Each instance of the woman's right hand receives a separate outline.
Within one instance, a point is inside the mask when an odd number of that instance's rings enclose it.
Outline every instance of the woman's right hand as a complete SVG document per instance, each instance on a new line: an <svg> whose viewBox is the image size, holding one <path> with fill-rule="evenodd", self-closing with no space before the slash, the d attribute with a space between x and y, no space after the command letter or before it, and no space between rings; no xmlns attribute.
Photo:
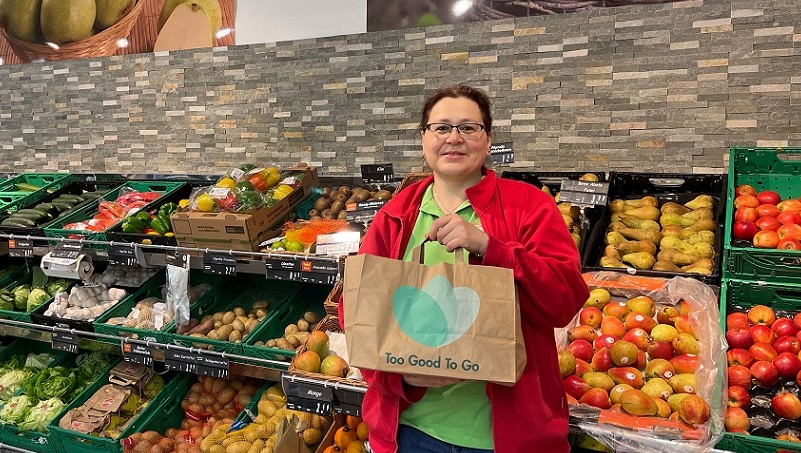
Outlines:
<svg viewBox="0 0 801 453"><path fill-rule="evenodd" d="M458 383L464 381L461 379L437 377L408 374L403 374L403 379L407 384L419 387L426 387L437 388Z"/></svg>

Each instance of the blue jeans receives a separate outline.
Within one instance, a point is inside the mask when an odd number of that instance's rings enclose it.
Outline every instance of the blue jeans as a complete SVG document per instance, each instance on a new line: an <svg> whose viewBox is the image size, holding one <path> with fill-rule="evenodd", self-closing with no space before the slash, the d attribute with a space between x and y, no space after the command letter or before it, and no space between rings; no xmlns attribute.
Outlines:
<svg viewBox="0 0 801 453"><path fill-rule="evenodd" d="M401 424L399 427L397 440L399 446L398 453L492 453L494 450L479 449L457 446L439 440L415 428Z"/></svg>

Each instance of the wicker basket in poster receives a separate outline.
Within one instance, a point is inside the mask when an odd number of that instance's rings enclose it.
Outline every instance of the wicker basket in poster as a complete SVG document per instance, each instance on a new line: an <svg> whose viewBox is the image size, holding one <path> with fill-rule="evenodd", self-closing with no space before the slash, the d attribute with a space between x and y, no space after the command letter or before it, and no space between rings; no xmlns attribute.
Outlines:
<svg viewBox="0 0 801 453"><path fill-rule="evenodd" d="M130 34L147 0L138 0L135 5L127 15L108 28L94 35L79 41L52 47L49 45L24 41L13 36L4 29L0 27L0 34L6 39L16 55L25 63L41 60L50 61L97 57L114 55L121 46L120 40L127 38Z"/></svg>

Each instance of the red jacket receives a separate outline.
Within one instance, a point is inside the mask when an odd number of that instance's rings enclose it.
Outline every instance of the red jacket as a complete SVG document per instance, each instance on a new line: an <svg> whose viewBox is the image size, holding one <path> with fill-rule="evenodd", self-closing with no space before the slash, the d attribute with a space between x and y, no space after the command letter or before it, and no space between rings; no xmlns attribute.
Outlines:
<svg viewBox="0 0 801 453"><path fill-rule="evenodd" d="M526 183L498 178L492 170L484 169L485 178L465 192L490 240L482 264L513 269L517 286L527 358L527 365L519 381L512 387L487 382L486 388L492 409L492 422L495 451L503 453L542 451L551 453L568 452L568 410L559 370L553 329L569 323L588 297L588 289L581 276L579 254L559 212L552 199L537 188ZM362 414L370 432L370 444L376 453L394 453L398 447L396 442L399 414L423 396L427 389L406 384L400 374L367 370L361 370L369 386L362 405ZM428 177L397 194L376 216L369 228L359 252L402 259L419 212L423 193L434 177ZM340 322L344 328L342 302L339 311Z"/></svg>

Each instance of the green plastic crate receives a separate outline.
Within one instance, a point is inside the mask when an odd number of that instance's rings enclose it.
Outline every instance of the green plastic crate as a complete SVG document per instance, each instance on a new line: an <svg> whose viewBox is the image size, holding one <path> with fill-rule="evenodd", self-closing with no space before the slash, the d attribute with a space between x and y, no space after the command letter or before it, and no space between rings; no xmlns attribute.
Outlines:
<svg viewBox="0 0 801 453"><path fill-rule="evenodd" d="M72 181L69 173L30 173L20 175L0 183L0 195L16 195L13 200L4 200L0 199L0 211L12 212L18 209L24 204L29 204L38 200L50 193L61 188L65 185ZM34 191L22 191L17 188L17 185L22 183L40 187Z"/></svg>
<svg viewBox="0 0 801 453"><path fill-rule="evenodd" d="M721 285L720 302L721 323L724 333L727 314L736 311L746 311L752 306L761 304L770 307L776 311L796 312L801 311L801 285L787 284L783 285L755 283L747 281L724 279ZM755 435L747 435L726 433L716 448L724 450L747 453L801 452L801 444L794 443Z"/></svg>
<svg viewBox="0 0 801 453"><path fill-rule="evenodd" d="M11 425L2 425L2 430L0 430L0 442L16 447L32 451L40 451L47 448L53 449L50 434L36 431L22 431L18 427ZM62 354L53 361L49 366L59 366L74 367L77 355L71 354ZM92 384L88 385L79 393L78 398L82 396ZM102 371L106 374L109 371L112 365L110 364ZM64 413L63 410L55 419L59 420ZM21 395L24 391L21 389L15 395ZM112 360L112 363L116 364L116 362ZM64 402L69 404L69 400Z"/></svg>
<svg viewBox="0 0 801 453"><path fill-rule="evenodd" d="M27 269L23 266L19 265L6 265L0 272L0 287L5 287L10 286L19 279L23 277L27 273Z"/></svg>
<svg viewBox="0 0 801 453"><path fill-rule="evenodd" d="M100 232L80 231L63 229L63 226L70 223L83 221L92 218L97 212L100 201L96 200L81 207L74 209L68 214L55 219L44 227L45 237L58 238L80 237L90 240L107 241L106 233L119 224L121 220L110 226L104 231ZM161 204L164 198L182 187L186 183L182 182L142 181L129 181L106 194L106 198L110 201L115 200L123 189L127 187L141 192L150 191L161 192L161 196L140 209L147 210L154 206Z"/></svg>
<svg viewBox="0 0 801 453"><path fill-rule="evenodd" d="M62 358L66 354L59 351L53 351L49 343L42 342L23 339L16 339L5 347L0 350L0 363L4 363L16 355L26 355L30 353L51 353L54 357L54 362ZM0 427L5 426L0 423Z"/></svg>
<svg viewBox="0 0 801 453"><path fill-rule="evenodd" d="M724 278L730 278L801 284L801 251L760 249L732 241L732 233L735 191L737 186L747 184L753 186L757 192L764 190L772 190L778 193L782 199L801 197L801 148L748 148L732 147L730 151L728 197L724 243L726 248L723 269Z"/></svg>
<svg viewBox="0 0 801 453"><path fill-rule="evenodd" d="M0 192L0 214L3 218L7 217L9 212L13 212L19 209L20 205L24 204L25 200L31 197L31 192Z"/></svg>
<svg viewBox="0 0 801 453"><path fill-rule="evenodd" d="M48 298L48 300L28 311L6 310L0 309L0 318L23 322L33 323L31 314L38 310L44 305L48 305L53 301L54 297ZM10 290L19 285L26 284L31 284L32 280L32 274L25 269L23 273L14 281L9 284L4 286L5 288ZM75 282L72 282L69 287L73 286Z"/></svg>
<svg viewBox="0 0 801 453"><path fill-rule="evenodd" d="M171 320L161 331L149 330L106 324L109 319L116 317L126 317L140 300L149 297L162 298L162 289L166 281L165 274L163 273L152 278L137 292L129 295L94 321L94 330L98 333L130 338L147 339L161 343L171 343L172 335L168 331L175 332L175 322ZM225 277L205 274L199 271L191 271L189 283L192 287L204 283L211 285L212 289L223 281ZM99 340L112 342L114 340ZM194 302L199 302L200 298Z"/></svg>
<svg viewBox="0 0 801 453"><path fill-rule="evenodd" d="M265 300L269 302L269 309L267 315L251 333L241 341L247 341L258 329L262 324L269 323L286 310L286 304L295 296L301 285L295 282L288 282L276 280L266 280L260 276L249 275L226 279L225 283L216 287L197 300L191 310L191 317L199 319L206 315L241 307L247 312L251 309L254 302L260 300ZM216 351L242 355L244 351L244 343L234 343L227 341L200 338L177 334L174 326L168 330L172 343L187 347L196 347L207 346Z"/></svg>
<svg viewBox="0 0 801 453"><path fill-rule="evenodd" d="M277 348L269 348L265 346L255 346L254 342L261 341L266 342L271 339L283 337L286 326L297 322L307 310L317 312L321 320L325 315L323 304L333 286L309 284L303 285L299 292L289 299L282 312L267 322L262 322L248 337L245 341L244 350L246 356L274 360L286 360L288 365L296 351L289 351ZM313 329L314 325L309 328Z"/></svg>
<svg viewBox="0 0 801 453"><path fill-rule="evenodd" d="M73 453L121 453L123 449L120 441L135 432L140 432L145 424L152 419L154 413L160 413L166 404L173 404L178 393L185 388L187 381L193 376L186 373L171 373L164 375L165 387L151 400L146 408L132 419L122 431L117 439L108 439L80 433L60 428L57 423L70 410L80 406L88 400L98 390L108 382L109 373L107 370L103 375L87 388L81 395L68 405L62 413L52 421L49 427L51 435L51 442L54 446L54 452Z"/></svg>

